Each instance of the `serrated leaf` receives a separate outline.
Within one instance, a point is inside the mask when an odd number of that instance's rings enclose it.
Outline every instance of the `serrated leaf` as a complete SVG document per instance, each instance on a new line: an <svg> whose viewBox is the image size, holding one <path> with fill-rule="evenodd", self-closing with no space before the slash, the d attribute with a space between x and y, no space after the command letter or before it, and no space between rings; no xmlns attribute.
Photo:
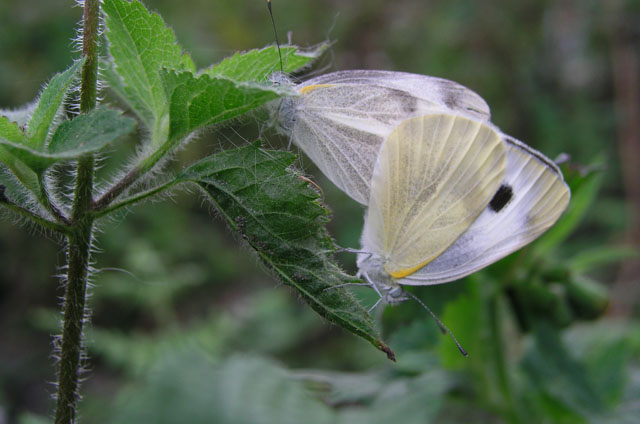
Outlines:
<svg viewBox="0 0 640 424"><path fill-rule="evenodd" d="M20 160L36 173L41 174L50 166L56 162L75 159L85 154L100 150L108 143L129 132L134 128L135 120L121 116L119 112L104 108L99 108L85 115L81 115L70 121L65 121L59 125L46 151L37 151L21 143L0 138L0 145L14 157ZM0 116L0 127L6 128L6 118ZM14 132L19 129L15 123L8 123L15 125Z"/></svg>
<svg viewBox="0 0 640 424"><path fill-rule="evenodd" d="M164 83L170 102L169 140L176 142L197 129L237 117L281 96L295 94L290 88L249 82L237 82L226 78L212 77L206 74L195 77L191 72L177 73L173 71L167 70L162 73Z"/></svg>
<svg viewBox="0 0 640 424"><path fill-rule="evenodd" d="M191 69L190 59L185 58L172 30L166 27L160 16L147 10L142 3L136 0L130 2L123 0L104 0L103 9L106 15L106 35L109 41L109 51L115 65L113 69L121 81L112 85L129 104L148 128L155 132L162 131L161 120L168 112L168 103L159 72L162 68L179 69ZM116 76L112 72L108 78L112 83Z"/></svg>
<svg viewBox="0 0 640 424"><path fill-rule="evenodd" d="M280 72L280 58L276 46L271 46L258 50L253 50L241 53L237 53L206 70L205 73L211 76L223 76L238 81L255 81L260 82L269 81L270 76L275 72ZM323 53L327 46L325 43L315 49L306 52L301 50L295 46L281 46L282 60L283 67L282 71L288 74L300 70L309 65Z"/></svg>
<svg viewBox="0 0 640 424"><path fill-rule="evenodd" d="M324 226L328 219L328 210L318 203L319 195L289 169L295 158L293 154L282 151L264 151L253 145L211 156L191 166L177 177L176 182L196 182L215 204L231 228L238 232L258 254L263 262L286 284L294 288L313 309L328 320L365 339L384 352L393 360L393 352L382 342L369 313L343 288L330 289L330 287L358 280L345 274L332 262L330 256L336 249Z"/></svg>
<svg viewBox="0 0 640 424"><path fill-rule="evenodd" d="M35 109L28 124L27 132L29 147L37 151L43 150L49 130L57 114L61 107L70 87L82 65L83 60L78 60L67 70L54 76L45 87L38 101Z"/></svg>
<svg viewBox="0 0 640 424"><path fill-rule="evenodd" d="M0 110L0 116L6 117L9 121L17 123L20 127L25 127L30 119L38 103L34 101L21 107L17 109L8 109Z"/></svg>
<svg viewBox="0 0 640 424"><path fill-rule="evenodd" d="M8 117L4 116L0 116L0 140L18 145L28 145L27 136L17 122L12 122Z"/></svg>

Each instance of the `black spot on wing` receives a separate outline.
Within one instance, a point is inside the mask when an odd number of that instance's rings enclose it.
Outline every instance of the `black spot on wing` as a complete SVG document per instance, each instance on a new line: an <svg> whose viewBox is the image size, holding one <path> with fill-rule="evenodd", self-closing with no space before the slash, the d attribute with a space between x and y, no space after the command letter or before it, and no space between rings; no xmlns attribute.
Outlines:
<svg viewBox="0 0 640 424"><path fill-rule="evenodd" d="M418 107L418 98L404 91L395 89L387 89L386 97L390 104L392 104L394 108L403 115L411 115L417 111Z"/></svg>
<svg viewBox="0 0 640 424"><path fill-rule="evenodd" d="M513 190L511 186L504 184L502 184L492 199L489 204L490 209L496 213L501 211L509 202L513 197Z"/></svg>
<svg viewBox="0 0 640 424"><path fill-rule="evenodd" d="M443 91L443 101L445 105L451 109L457 109L459 106L459 94L453 85L454 84L446 84Z"/></svg>

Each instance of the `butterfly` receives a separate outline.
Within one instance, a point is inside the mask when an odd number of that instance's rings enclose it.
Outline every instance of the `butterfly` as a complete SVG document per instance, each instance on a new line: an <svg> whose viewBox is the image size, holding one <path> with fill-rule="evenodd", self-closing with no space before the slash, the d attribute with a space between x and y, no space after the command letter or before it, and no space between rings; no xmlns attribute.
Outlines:
<svg viewBox="0 0 640 424"><path fill-rule="evenodd" d="M364 205L368 205L370 181L378 152L386 137L397 124L409 117L436 111L447 111L463 113L482 121L490 119L489 108L484 100L470 89L449 80L401 72L355 70L335 72L314 78L296 86L299 95L281 100L272 104L272 111L280 131L289 136L333 183L353 199ZM287 83L281 76L278 83Z"/></svg>
<svg viewBox="0 0 640 424"><path fill-rule="evenodd" d="M277 110L281 127L333 183L355 200L367 207L357 262L360 276L381 296L378 302L396 303L415 296L401 288L407 285L433 285L458 280L495 262L536 239L556 222L570 202L570 191L555 163L536 150L502 132L490 122L489 107L479 95L455 82L421 75L380 71L342 71L315 78L295 87L301 95L284 100Z"/></svg>

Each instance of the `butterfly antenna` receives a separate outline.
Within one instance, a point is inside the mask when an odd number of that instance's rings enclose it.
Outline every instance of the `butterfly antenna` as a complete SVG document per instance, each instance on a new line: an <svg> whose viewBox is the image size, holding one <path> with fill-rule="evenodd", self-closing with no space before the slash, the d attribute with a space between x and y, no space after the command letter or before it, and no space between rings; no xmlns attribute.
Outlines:
<svg viewBox="0 0 640 424"><path fill-rule="evenodd" d="M285 72L283 70L283 64L281 52L277 33L275 23L274 17L272 11L271 0L266 0L267 5L270 15L276 42L278 52L280 61L280 66L281 72Z"/></svg>
<svg viewBox="0 0 640 424"><path fill-rule="evenodd" d="M455 343L457 347L463 356L468 357L468 354L458 341L454 335L434 313L416 296L412 293L408 291L403 291L408 295L420 304L432 317L436 322L439 327L443 333L448 333L451 337Z"/></svg>

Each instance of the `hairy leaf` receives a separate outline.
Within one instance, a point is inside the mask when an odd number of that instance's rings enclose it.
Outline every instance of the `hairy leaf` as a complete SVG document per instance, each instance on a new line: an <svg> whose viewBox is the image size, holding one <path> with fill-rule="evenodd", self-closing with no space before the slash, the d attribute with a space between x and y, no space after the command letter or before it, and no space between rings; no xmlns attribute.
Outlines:
<svg viewBox="0 0 640 424"><path fill-rule="evenodd" d="M21 127L26 127L38 103L34 101L16 109L4 109L0 110L0 116L6 117L9 121L17 123Z"/></svg>
<svg viewBox="0 0 640 424"><path fill-rule="evenodd" d="M0 116L0 160L15 177L28 189L34 193L39 193L40 187L36 173L20 159L21 155L23 149L30 150L26 147L27 141L26 135L16 122L11 122L6 116ZM9 175L5 175L1 185L11 187L15 183Z"/></svg>
<svg viewBox="0 0 640 424"><path fill-rule="evenodd" d="M121 116L119 112L104 108L99 108L85 115L81 115L70 121L63 122L57 129L47 149L42 151L33 149L20 142L18 137L20 129L13 123L7 123L6 118L0 116L0 127L4 129L3 134L11 133L16 138L10 139L0 138L0 145L14 157L18 159L39 175L55 162L75 159L85 154L97 151L104 147L108 143L129 132L134 128L135 120ZM4 159L0 154L0 159Z"/></svg>
<svg viewBox="0 0 640 424"><path fill-rule="evenodd" d="M238 82L226 78L214 77L204 74L197 77L189 72L164 71L162 75L170 102L170 121L169 140L175 143L193 131L205 126L214 124L237 117L281 96L294 94L290 88L250 82Z"/></svg>
<svg viewBox="0 0 640 424"><path fill-rule="evenodd" d="M70 68L63 72L55 75L46 86L41 94L36 107L29 122L27 133L29 140L29 146L35 150L41 151L44 147L48 133L58 112L61 107L70 87L82 65L83 61L79 60L74 63Z"/></svg>
<svg viewBox="0 0 640 424"><path fill-rule="evenodd" d="M211 76L223 76L238 81L269 81L270 76L275 72L280 72L280 58L276 46L271 46L258 50L253 50L242 53L238 53L209 68L204 72ZM282 62L282 71L286 73L290 73L298 71L309 65L323 53L326 48L327 44L323 44L315 49L306 52L300 50L295 46L281 46Z"/></svg>
<svg viewBox="0 0 640 424"><path fill-rule="evenodd" d="M332 262L331 256L337 248L323 226L328 221L329 211L318 202L319 195L289 169L295 158L293 154L282 151L264 151L253 145L211 156L191 166L178 176L176 182L195 182L203 189L217 207L230 226L241 235L258 254L263 262L286 284L294 288L313 309L328 320L365 339L394 359L394 355L386 344L381 341L372 319L365 309L344 288L330 288L337 285L357 281L344 273Z"/></svg>
<svg viewBox="0 0 640 424"><path fill-rule="evenodd" d="M98 151L109 143L131 132L135 126L135 120L122 116L120 112L112 109L101 107L87 114L77 116L74 120L62 122L57 129L48 147L48 153L61 158L75 158L90 152Z"/></svg>
<svg viewBox="0 0 640 424"><path fill-rule="evenodd" d="M109 83L130 105L146 126L154 132L163 131L162 120L168 113L168 102L159 73L162 68L181 69L192 69L192 62L182 54L182 50L176 41L173 31L166 27L160 16L150 12L137 0L130 2L123 0L105 0L103 6L106 17L106 35L109 41L109 51L115 66L111 68L117 75L112 72L107 73Z"/></svg>

